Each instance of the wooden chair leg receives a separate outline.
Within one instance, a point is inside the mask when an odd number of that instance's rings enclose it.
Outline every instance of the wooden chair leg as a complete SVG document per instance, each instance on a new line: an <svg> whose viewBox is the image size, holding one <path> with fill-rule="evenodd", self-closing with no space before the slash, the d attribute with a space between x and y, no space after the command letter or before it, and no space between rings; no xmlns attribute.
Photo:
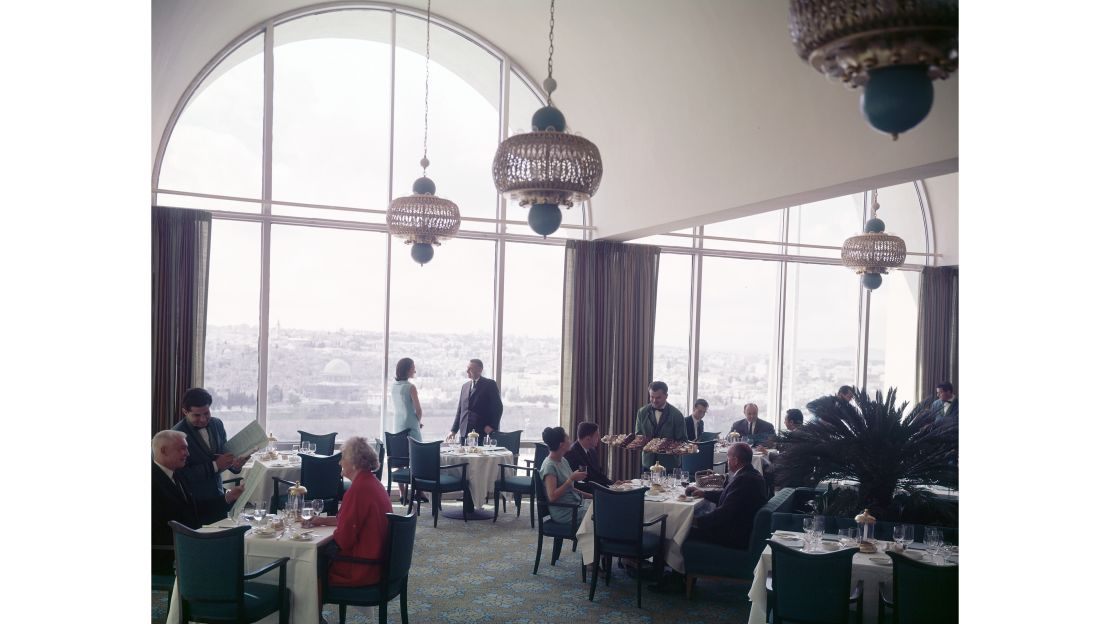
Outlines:
<svg viewBox="0 0 1110 624"><path fill-rule="evenodd" d="M400 607L402 620L402 624L409 624L409 620L407 606L407 584L408 580L406 577L402 582L400 597Z"/></svg>
<svg viewBox="0 0 1110 624"><path fill-rule="evenodd" d="M538 535L538 539L535 560L533 571L534 576L538 571L538 567L542 553L543 535L541 531Z"/></svg>
<svg viewBox="0 0 1110 624"><path fill-rule="evenodd" d="M501 498L500 491L495 485L494 498L494 514L493 523L496 523L500 511L503 503ZM498 502L501 501L501 504Z"/></svg>
<svg viewBox="0 0 1110 624"><path fill-rule="evenodd" d="M563 542L563 538L554 538L552 554L551 565L554 566L558 559L560 555Z"/></svg>
<svg viewBox="0 0 1110 624"><path fill-rule="evenodd" d="M345 624L346 620L346 611L347 607L344 603L339 605L340 620L340 624Z"/></svg>
<svg viewBox="0 0 1110 624"><path fill-rule="evenodd" d="M438 518L441 494L437 491L433 491L432 505L433 511L433 528L437 528L438 524Z"/></svg>
<svg viewBox="0 0 1110 624"><path fill-rule="evenodd" d="M595 559L593 573L591 577L589 596L589 600L593 601L597 585L597 582L602 560L601 555L595 552Z"/></svg>
<svg viewBox="0 0 1110 624"><path fill-rule="evenodd" d="M642 603L641 599L642 591L642 577L643 579L642 565L643 559L637 558L636 568L637 572L637 607L642 609Z"/></svg>
<svg viewBox="0 0 1110 624"><path fill-rule="evenodd" d="M688 600L692 600L693 589L696 576L695 578L691 573L687 573L686 578L686 597Z"/></svg>

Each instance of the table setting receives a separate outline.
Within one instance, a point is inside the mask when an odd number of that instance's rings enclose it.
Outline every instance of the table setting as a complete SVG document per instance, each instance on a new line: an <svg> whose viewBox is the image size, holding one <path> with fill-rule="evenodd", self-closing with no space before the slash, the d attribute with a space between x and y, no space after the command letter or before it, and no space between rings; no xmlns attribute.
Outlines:
<svg viewBox="0 0 1110 624"><path fill-rule="evenodd" d="M488 495L494 491L499 474L498 465L502 463L512 463L513 455L511 451L497 444L497 440L487 436L483 444L477 444L476 438L474 444L461 445L449 440L442 445L440 457L441 465L455 465L464 463L468 464L467 473L469 484L469 492L474 509L467 509L468 520L481 519L491 519L494 515L481 509ZM461 510L444 509L443 515L453 518L462 519Z"/></svg>

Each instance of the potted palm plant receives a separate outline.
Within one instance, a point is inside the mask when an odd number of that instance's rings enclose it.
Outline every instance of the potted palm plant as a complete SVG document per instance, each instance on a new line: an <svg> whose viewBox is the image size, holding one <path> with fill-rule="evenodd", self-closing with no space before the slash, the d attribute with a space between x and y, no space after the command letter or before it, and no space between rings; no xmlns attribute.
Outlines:
<svg viewBox="0 0 1110 624"><path fill-rule="evenodd" d="M855 405L832 396L819 398L808 405L815 418L784 437L779 444L781 454L776 462L776 482L784 486L811 486L826 480L844 480L858 483L857 487L832 490L824 502L824 513L831 515L853 515L865 507L879 520L922 522L938 521L954 515L954 511L946 512L924 487L934 485L958 489L958 426L949 422L935 423L927 401L917 405L908 415L904 415L908 402L895 406L896 389L887 390L885 401L879 391L872 398L854 389ZM906 491L896 501L895 495L898 490Z"/></svg>

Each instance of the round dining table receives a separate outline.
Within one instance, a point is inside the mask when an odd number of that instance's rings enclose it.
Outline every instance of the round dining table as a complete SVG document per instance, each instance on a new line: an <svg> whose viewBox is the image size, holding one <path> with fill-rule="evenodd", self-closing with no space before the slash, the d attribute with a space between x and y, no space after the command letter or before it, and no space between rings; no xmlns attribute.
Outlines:
<svg viewBox="0 0 1110 624"><path fill-rule="evenodd" d="M487 498L494 490L499 474L499 463L513 464L513 453L502 447L485 447L467 448L455 446L443 446L440 457L441 465L467 464L468 491L469 497L464 496L464 506L468 520L473 519L492 519L494 513L481 509ZM462 510L444 509L443 515L453 518L463 519ZM461 471L449 471L453 474L461 474Z"/></svg>

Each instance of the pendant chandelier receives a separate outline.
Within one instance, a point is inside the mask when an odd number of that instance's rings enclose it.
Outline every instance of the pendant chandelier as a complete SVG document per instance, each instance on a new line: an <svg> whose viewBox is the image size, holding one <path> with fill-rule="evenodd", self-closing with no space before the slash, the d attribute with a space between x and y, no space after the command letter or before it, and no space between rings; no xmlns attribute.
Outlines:
<svg viewBox="0 0 1110 624"><path fill-rule="evenodd" d="M411 252L412 259L423 265L431 260L434 255L434 246L440 246L440 241L456 235L460 226L460 213L457 205L448 199L437 197L435 184L426 174L430 162L427 157L430 47L430 14L431 4L430 0L427 5L424 117L424 133L423 156L420 162L423 173L412 185L413 195L395 198L390 204L387 213L387 224L390 233L413 245Z"/></svg>
<svg viewBox="0 0 1110 624"><path fill-rule="evenodd" d="M548 75L542 84L547 96L545 106L536 111L532 118L532 132L519 134L505 139L498 147L492 166L493 179L498 192L521 206L531 206L527 220L533 231L545 237L558 229L562 219L561 206L570 207L591 197L596 193L602 174L602 162L598 148L585 138L567 133L565 117L552 103L551 95L558 85L553 78L554 30L554 0L552 0L550 16Z"/></svg>
<svg viewBox="0 0 1110 624"><path fill-rule="evenodd" d="M789 31L797 53L817 70L831 79L840 81L850 88L863 87L861 110L872 127L897 139L898 135L915 127L928 115L933 101L933 80L946 78L958 68L958 9L956 0L791 0L789 10Z"/></svg>
<svg viewBox="0 0 1110 624"><path fill-rule="evenodd" d="M870 290L878 289L882 282L882 274L887 274L889 269L900 267L904 264L907 254L904 240L897 236L885 233L885 223L876 216L879 206L877 199L877 190L872 190L872 199L871 218L865 223L865 233L848 239L844 242L841 252L842 264L862 275L861 281L864 287Z"/></svg>

